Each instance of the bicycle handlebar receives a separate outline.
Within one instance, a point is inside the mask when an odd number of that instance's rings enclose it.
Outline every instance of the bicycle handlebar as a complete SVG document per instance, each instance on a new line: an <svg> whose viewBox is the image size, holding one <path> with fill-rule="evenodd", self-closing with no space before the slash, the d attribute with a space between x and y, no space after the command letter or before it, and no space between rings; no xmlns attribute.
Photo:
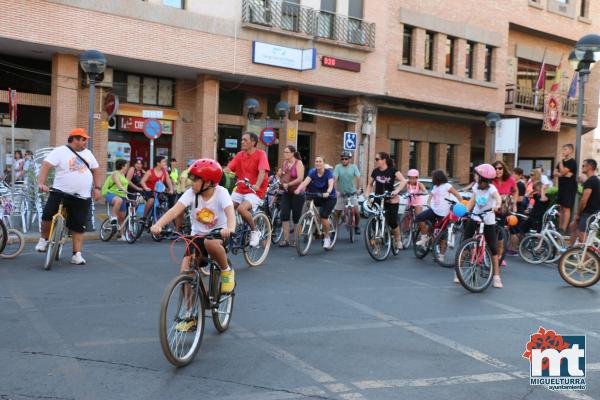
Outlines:
<svg viewBox="0 0 600 400"><path fill-rule="evenodd" d="M236 186L240 184L243 184L255 194L258 192L252 188L252 184L250 182L248 178L244 178L243 180L239 180L236 182Z"/></svg>

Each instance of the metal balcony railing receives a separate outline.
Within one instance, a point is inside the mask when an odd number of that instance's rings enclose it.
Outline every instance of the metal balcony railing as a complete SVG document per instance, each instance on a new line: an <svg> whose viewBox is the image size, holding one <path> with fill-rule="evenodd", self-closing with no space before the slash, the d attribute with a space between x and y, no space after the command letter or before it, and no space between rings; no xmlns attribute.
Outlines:
<svg viewBox="0 0 600 400"><path fill-rule="evenodd" d="M374 48L375 44L375 24L366 22L362 20L315 9L287 1L271 0L243 0L242 22L276 28L287 31L305 34L311 36L328 39L359 46Z"/></svg>
<svg viewBox="0 0 600 400"><path fill-rule="evenodd" d="M536 112L543 113L545 97L545 93L541 91L537 92L530 88L518 86L507 86L506 90L505 105L506 109L519 109ZM562 101L562 116L569 118L577 118L577 107L578 99L569 98L568 99L564 93L560 93L559 95ZM584 100L584 118L587 112L587 104Z"/></svg>

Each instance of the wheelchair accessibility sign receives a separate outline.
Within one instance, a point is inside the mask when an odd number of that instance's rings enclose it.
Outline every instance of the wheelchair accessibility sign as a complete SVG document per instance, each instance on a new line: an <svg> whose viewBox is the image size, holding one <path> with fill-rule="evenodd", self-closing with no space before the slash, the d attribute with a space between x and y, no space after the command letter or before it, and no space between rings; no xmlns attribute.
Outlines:
<svg viewBox="0 0 600 400"><path fill-rule="evenodd" d="M343 141L343 146L344 150L348 150L355 151L357 148L357 134L354 132L344 132Z"/></svg>

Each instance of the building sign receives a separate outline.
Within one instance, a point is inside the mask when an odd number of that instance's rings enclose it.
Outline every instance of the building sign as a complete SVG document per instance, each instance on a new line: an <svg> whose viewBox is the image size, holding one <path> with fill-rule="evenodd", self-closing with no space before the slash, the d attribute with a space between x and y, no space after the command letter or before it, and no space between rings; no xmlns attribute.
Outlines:
<svg viewBox="0 0 600 400"><path fill-rule="evenodd" d="M144 133L144 126L145 118L139 117L119 116L117 128L121 131ZM173 134L173 121L169 120L159 120L162 126L162 134Z"/></svg>
<svg viewBox="0 0 600 400"><path fill-rule="evenodd" d="M544 116L543 125L542 129L546 131L555 132L560 132L561 124L561 101L558 95L554 93L550 93L545 97L544 108Z"/></svg>
<svg viewBox="0 0 600 400"><path fill-rule="evenodd" d="M107 115L107 119L109 119L117 114L119 106L119 100L118 96L113 94L114 93L110 93L105 96L104 103L104 111L105 111Z"/></svg>
<svg viewBox="0 0 600 400"><path fill-rule="evenodd" d="M322 65L327 67L346 70L354 72L360 72L361 64L356 62L345 60L327 56L322 56Z"/></svg>
<svg viewBox="0 0 600 400"><path fill-rule="evenodd" d="M163 111L161 110L143 110L142 113L142 117L145 118L150 118L159 119L163 118Z"/></svg>
<svg viewBox="0 0 600 400"><path fill-rule="evenodd" d="M517 153L518 150L520 118L512 118L510 119L503 119L497 122L495 130L495 153Z"/></svg>
<svg viewBox="0 0 600 400"><path fill-rule="evenodd" d="M316 69L316 48L302 49L292 48L274 45L266 43L253 41L253 63L262 64L303 71L304 70Z"/></svg>
<svg viewBox="0 0 600 400"><path fill-rule="evenodd" d="M264 128L261 132L259 136L260 141L266 146L268 147L274 144L277 139L276 132L273 128Z"/></svg>

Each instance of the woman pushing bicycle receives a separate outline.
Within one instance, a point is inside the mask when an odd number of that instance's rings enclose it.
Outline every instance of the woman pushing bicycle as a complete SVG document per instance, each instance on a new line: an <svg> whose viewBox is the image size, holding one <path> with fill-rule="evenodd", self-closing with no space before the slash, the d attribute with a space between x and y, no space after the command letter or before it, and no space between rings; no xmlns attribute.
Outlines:
<svg viewBox="0 0 600 400"><path fill-rule="evenodd" d="M191 207L190 217L192 229L192 235L205 235L216 229L221 229L220 236L225 240L235 231L236 221L232 200L227 190L223 187L218 185L224 172L219 163L211 159L201 159L194 162L189 169L188 178L192 183L191 188L187 189L172 208L151 227L151 233L160 234L163 227L185 211L186 207ZM221 293L228 293L233 291L235 284L234 271L228 264L226 252L223 241L218 239L205 240L201 237L196 237L193 242L192 246L198 246L204 256L208 255L221 267ZM180 267L181 273L189 269L191 257L189 248Z"/></svg>

